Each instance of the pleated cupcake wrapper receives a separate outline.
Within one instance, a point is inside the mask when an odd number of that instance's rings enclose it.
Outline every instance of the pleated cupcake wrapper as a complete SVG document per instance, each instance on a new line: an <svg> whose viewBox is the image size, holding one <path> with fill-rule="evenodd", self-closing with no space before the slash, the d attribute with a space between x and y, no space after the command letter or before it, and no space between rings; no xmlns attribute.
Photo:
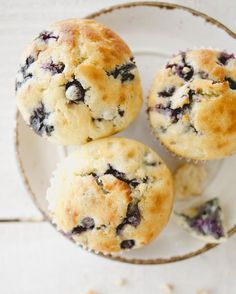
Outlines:
<svg viewBox="0 0 236 294"><path fill-rule="evenodd" d="M90 248L84 244L81 243L76 240L71 236L67 235L67 234L60 230L56 227L58 231L59 232L63 234L63 235L74 243L78 246L87 251L91 253L97 254L98 255L111 256L115 257L116 256L122 256L124 252L127 252L132 250L136 248L131 249L121 250L122 251L111 253L113 252L99 251L95 250Z"/></svg>
<svg viewBox="0 0 236 294"><path fill-rule="evenodd" d="M89 252L94 253L98 255L100 255L102 254L106 256L111 255L112 255L112 254L108 252L104 252L98 251L91 249L87 246L86 245L81 243L77 241L73 238L72 234L68 233L65 233L63 230L59 229L56 223L53 219L51 215L51 221L50 221L53 227L66 238L73 242L74 243L78 246L85 250Z"/></svg>
<svg viewBox="0 0 236 294"><path fill-rule="evenodd" d="M115 253L98 251L90 248L87 246L76 241L72 238L72 240L75 244L79 246L83 249L91 253L93 253L97 255L103 255L108 257L109 256L115 256L120 255L122 254L122 250L121 252L117 252L115 255Z"/></svg>
<svg viewBox="0 0 236 294"><path fill-rule="evenodd" d="M153 135L158 141L163 148L172 156L181 160L185 160L187 163L191 163L198 164L200 163L205 165L207 162L207 160L199 160L193 159L186 157L181 156L173 152L165 145L162 142L158 135L154 130L154 129L151 125L148 112L146 111L147 118L149 123L149 127L151 130L151 135ZM225 50L223 50L218 48L213 48L209 46L208 47L200 46L202 47L193 46L195 47L185 49L184 51L179 50L179 52L172 55L171 54L171 58L181 53L181 52L185 52L194 50L205 49L217 51L221 52ZM150 92L146 100L146 110L148 109L147 105ZM171 59L169 58L167 58L165 64ZM225 51L227 52L226 49Z"/></svg>
<svg viewBox="0 0 236 294"><path fill-rule="evenodd" d="M66 233L60 229L59 229L57 224L53 218L53 216L51 212L53 209L52 204L52 206L48 205L49 214L49 218L51 223L56 229L56 230L62 234L68 239L75 243L75 244L79 246L87 251L94 253L98 255L113 256L122 255L123 252L127 252L136 248L123 250L113 253L109 252L97 251L93 249L90 248L84 244L81 243L74 239L72 235ZM55 186L53 182L56 177L57 171L58 173L58 168L61 164L67 158L68 154L68 149L64 149L67 147L63 146L59 146L59 160L56 165L56 167L52 173L51 177L50 178L48 187L47 192L51 187ZM48 191L46 194L46 198L48 202L49 204L50 202L48 198Z"/></svg>
<svg viewBox="0 0 236 294"><path fill-rule="evenodd" d="M119 255L119 256L123 254L124 250L122 250L119 252L112 253L110 252L101 251L97 251L93 249L90 248L84 244L83 244L79 242L73 238L72 234L68 233L66 233L62 230L59 228L52 215L49 207L49 213L50 221L53 227L60 233L65 237L83 249L89 252L94 253L98 255L112 256L116 256ZM51 187L52 183L52 179L54 176L54 174L52 178L51 178L49 187ZM126 249L125 252L127 252L134 249Z"/></svg>

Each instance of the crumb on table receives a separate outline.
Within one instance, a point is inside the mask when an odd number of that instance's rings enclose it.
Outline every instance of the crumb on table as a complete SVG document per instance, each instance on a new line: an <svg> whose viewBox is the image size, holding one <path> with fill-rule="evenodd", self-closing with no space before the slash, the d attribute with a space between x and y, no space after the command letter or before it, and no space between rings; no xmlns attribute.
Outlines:
<svg viewBox="0 0 236 294"><path fill-rule="evenodd" d="M209 291L208 291L204 289L201 289L197 291L197 294L210 294Z"/></svg>
<svg viewBox="0 0 236 294"><path fill-rule="evenodd" d="M99 293L93 290L89 290L89 291L85 293L87 294L99 294Z"/></svg>
<svg viewBox="0 0 236 294"><path fill-rule="evenodd" d="M174 289L174 286L172 284L166 283L164 284L162 284L160 288L164 293L172 293Z"/></svg>
<svg viewBox="0 0 236 294"><path fill-rule="evenodd" d="M114 281L116 282L114 282L116 286L122 286L126 284L127 282L124 278L120 278L116 280Z"/></svg>

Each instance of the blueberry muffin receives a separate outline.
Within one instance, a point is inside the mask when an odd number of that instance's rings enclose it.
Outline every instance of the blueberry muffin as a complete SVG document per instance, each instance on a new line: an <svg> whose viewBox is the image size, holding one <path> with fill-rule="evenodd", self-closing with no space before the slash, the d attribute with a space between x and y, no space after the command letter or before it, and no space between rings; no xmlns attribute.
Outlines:
<svg viewBox="0 0 236 294"><path fill-rule="evenodd" d="M225 228L223 213L220 203L218 198L214 198L204 202L199 205L194 206L180 213L175 212L175 219L179 225L180 225L186 230L194 237L208 243L221 243L227 241L227 232Z"/></svg>
<svg viewBox="0 0 236 294"><path fill-rule="evenodd" d="M31 43L25 51L21 63L16 80L16 94L18 107L25 121L36 133L52 142L66 145L75 144L80 144L111 135L124 129L132 122L137 115L142 105L142 92L138 70L131 51L121 38L109 29L91 20L70 19L55 23L46 30L42 31Z"/></svg>
<svg viewBox="0 0 236 294"><path fill-rule="evenodd" d="M187 199L193 196L197 196L201 195L203 188L203 183L206 178L207 174L206 170L203 165L198 165L191 163L186 163L182 165L181 165L176 171L174 175L174 183L175 199Z"/></svg>
<svg viewBox="0 0 236 294"><path fill-rule="evenodd" d="M138 142L123 138L108 138L81 145L78 150L70 155L64 161L60 163L51 181L47 194L52 219L60 230L73 238L76 243L96 252L111 253L133 248L138 248L147 244L157 236L167 223L172 209L173 193L172 175L165 164L155 152L148 147Z"/></svg>
<svg viewBox="0 0 236 294"><path fill-rule="evenodd" d="M170 151L180 156L195 160L205 160L223 158L236 152L236 62L235 55L224 52L204 49L182 52L170 59L166 66L156 74L155 80L151 89L148 101L148 111L150 124L154 132L162 144L167 147Z"/></svg>

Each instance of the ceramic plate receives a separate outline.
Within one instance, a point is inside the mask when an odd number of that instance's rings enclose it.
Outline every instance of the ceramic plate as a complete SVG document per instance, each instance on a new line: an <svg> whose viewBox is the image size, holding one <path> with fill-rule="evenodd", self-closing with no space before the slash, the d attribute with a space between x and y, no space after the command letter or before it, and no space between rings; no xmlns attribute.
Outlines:
<svg viewBox="0 0 236 294"><path fill-rule="evenodd" d="M103 10L88 16L88 18L93 18L109 27L117 33L127 42L134 54L141 75L144 93L146 98L153 78L158 69L165 64L168 57L180 50L184 50L189 48L210 47L231 52L236 52L236 35L217 21L201 13L185 7L169 4L147 2L143 3L138 2L120 5ZM50 221L45 196L51 174L59 161L76 147L65 148L47 142L36 135L26 126L19 114L17 115L16 144L17 157L22 176L30 195L38 207ZM203 253L216 245L206 244L193 238L175 224L172 219L167 226L156 240L144 248L126 252L121 255L105 256L120 261L141 264L157 264L177 261ZM221 161L213 161L206 163L208 175L205 185L204 198L219 197L226 214L226 223L231 236L236 230L236 199L235 195L236 189L235 173L236 161L236 155ZM137 119L123 132L118 135L136 139L148 145L158 152L167 163L172 172L182 161L169 154L151 134L145 110L145 102L142 111ZM192 204L188 202L185 206Z"/></svg>

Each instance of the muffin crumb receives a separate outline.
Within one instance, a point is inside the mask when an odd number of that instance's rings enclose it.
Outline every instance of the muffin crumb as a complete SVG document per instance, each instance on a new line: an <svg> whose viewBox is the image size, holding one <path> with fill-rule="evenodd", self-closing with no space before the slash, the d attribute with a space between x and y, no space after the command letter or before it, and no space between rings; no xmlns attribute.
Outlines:
<svg viewBox="0 0 236 294"><path fill-rule="evenodd" d="M201 289L197 291L197 294L210 294L208 290L204 289Z"/></svg>
<svg viewBox="0 0 236 294"><path fill-rule="evenodd" d="M194 196L200 195L202 192L203 186L203 182L206 178L207 174L206 170L203 165L198 165L190 163L186 163L186 164L181 165L176 171L174 175L175 197L175 199L186 199L191 197Z"/></svg>
<svg viewBox="0 0 236 294"><path fill-rule="evenodd" d="M164 283L166 284L161 285L160 289L165 293L172 293L174 290L174 286L173 285L169 283Z"/></svg>
<svg viewBox="0 0 236 294"><path fill-rule="evenodd" d="M126 279L122 278L118 278L120 279L115 280L115 282L114 282L116 286L123 286L127 283Z"/></svg>
<svg viewBox="0 0 236 294"><path fill-rule="evenodd" d="M85 293L87 294L99 294L99 293L93 290L89 290L89 291Z"/></svg>
<svg viewBox="0 0 236 294"><path fill-rule="evenodd" d="M224 223L224 217L222 208L220 204L219 198L213 198L202 203L188 208L181 212L175 211L175 219L176 223L183 227L187 231L194 237L208 243L221 243L227 241L228 234Z"/></svg>

